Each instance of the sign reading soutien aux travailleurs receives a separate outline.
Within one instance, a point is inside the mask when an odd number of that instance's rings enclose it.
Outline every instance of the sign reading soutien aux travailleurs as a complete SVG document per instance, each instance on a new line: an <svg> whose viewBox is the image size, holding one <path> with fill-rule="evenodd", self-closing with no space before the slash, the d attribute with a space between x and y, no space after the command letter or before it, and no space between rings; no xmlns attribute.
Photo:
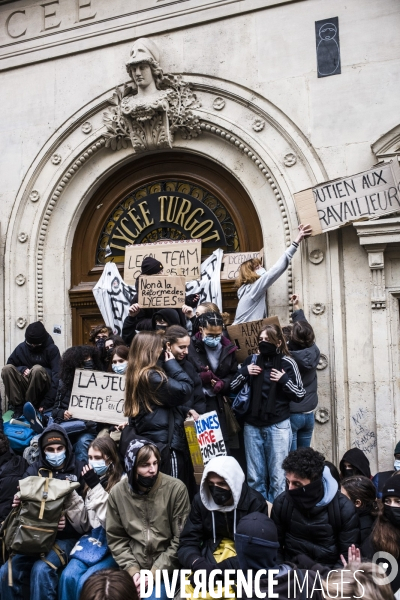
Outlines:
<svg viewBox="0 0 400 600"><path fill-rule="evenodd" d="M338 228L351 222L400 211L400 168L397 160L386 163L380 163L369 170L356 175L323 183L309 189L293 194L300 222L312 225L313 231L312 235L317 235L326 231Z"/></svg>

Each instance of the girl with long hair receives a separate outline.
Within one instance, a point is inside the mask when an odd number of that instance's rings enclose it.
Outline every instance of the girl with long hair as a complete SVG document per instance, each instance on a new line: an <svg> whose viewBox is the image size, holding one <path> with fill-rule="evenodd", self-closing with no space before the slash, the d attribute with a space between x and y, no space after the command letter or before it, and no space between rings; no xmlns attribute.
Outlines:
<svg viewBox="0 0 400 600"><path fill-rule="evenodd" d="M85 485L82 498L75 492L67 499L68 517L76 530L89 533L78 541L71 553L71 559L61 576L59 586L59 597L74 600L79 600L81 591L87 579L94 573L103 569L118 567L108 549L105 534L107 507L109 493L114 486L120 482L123 475L123 469L120 461L115 443L109 436L103 436L92 441L88 451L89 463L83 467L82 475ZM94 543L90 540L99 540L99 543Z"/></svg>
<svg viewBox="0 0 400 600"><path fill-rule="evenodd" d="M110 365L108 370L115 373L120 375L125 374L127 368L128 362L129 348L124 345L120 345L112 350Z"/></svg>
<svg viewBox="0 0 400 600"><path fill-rule="evenodd" d="M360 543L362 544L371 533L375 520L378 509L376 498L376 490L371 480L364 476L357 475L345 478L341 482L341 492L351 500L354 504L359 517L360 527Z"/></svg>
<svg viewBox="0 0 400 600"><path fill-rule="evenodd" d="M250 382L250 407L244 418L244 436L248 481L249 485L264 495L268 501L273 502L277 495L285 490L285 480L282 462L290 451L292 436L290 421L290 401L302 401L306 392L296 363L290 356L282 331L278 325L268 325L259 333L259 354L247 357L231 385L233 392L239 392L246 382Z"/></svg>

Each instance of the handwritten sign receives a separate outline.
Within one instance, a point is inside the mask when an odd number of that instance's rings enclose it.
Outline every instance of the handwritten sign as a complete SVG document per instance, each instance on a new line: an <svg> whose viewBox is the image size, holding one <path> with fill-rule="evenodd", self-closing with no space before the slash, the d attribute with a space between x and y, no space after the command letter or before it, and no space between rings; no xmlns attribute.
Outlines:
<svg viewBox="0 0 400 600"><path fill-rule="evenodd" d="M279 320L277 316L270 317L255 321L229 326L227 328L228 334L231 340L237 347L236 356L239 363L241 363L249 356L258 352L259 333L267 325L273 324L280 326Z"/></svg>
<svg viewBox="0 0 400 600"><path fill-rule="evenodd" d="M112 424L119 424L124 421L124 406L125 376L106 372L77 369L76 368L68 412L72 414L74 418Z"/></svg>
<svg viewBox="0 0 400 600"><path fill-rule="evenodd" d="M196 431L195 422L193 418L187 418L184 423L185 432L193 467L194 475L197 484L201 483L202 474L204 470L204 465L202 456L198 440Z"/></svg>
<svg viewBox="0 0 400 600"><path fill-rule="evenodd" d="M124 268L124 280L127 285L136 284L136 278L141 274L141 266L143 259L149 256L159 261L163 266L163 274L169 276L173 275L180 276L184 276L187 281L196 279L200 277L201 269L201 240L197 239L191 240L184 240L172 242L168 241L159 242L152 244L138 244L126 246Z"/></svg>
<svg viewBox="0 0 400 600"><path fill-rule="evenodd" d="M326 182L315 187L293 194L300 222L310 224L313 229L312 236L317 235L326 231L336 229L353 221L361 220L400 211L400 168L397 160L386 163L381 163L369 170L353 176Z"/></svg>
<svg viewBox="0 0 400 600"><path fill-rule="evenodd" d="M139 280L138 299L139 305L144 308L181 308L185 301L185 277L171 276L167 277L156 275L154 276L140 276Z"/></svg>
<svg viewBox="0 0 400 600"><path fill-rule="evenodd" d="M239 273L239 269L242 263L253 258L259 258L262 263L263 255L263 250L257 252L226 253L224 253L222 263L221 276L221 280L233 280L237 278Z"/></svg>
<svg viewBox="0 0 400 600"><path fill-rule="evenodd" d="M200 416L198 420L194 422L198 441L204 465L206 465L210 460L216 456L224 456L227 454L225 445L218 416L216 411L211 411Z"/></svg>

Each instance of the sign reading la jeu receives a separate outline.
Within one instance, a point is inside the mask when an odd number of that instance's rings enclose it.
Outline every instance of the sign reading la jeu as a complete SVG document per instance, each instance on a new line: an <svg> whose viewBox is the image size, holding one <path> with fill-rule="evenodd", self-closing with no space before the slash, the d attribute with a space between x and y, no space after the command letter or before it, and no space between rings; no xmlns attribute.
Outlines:
<svg viewBox="0 0 400 600"><path fill-rule="evenodd" d="M124 407L125 375L121 375L96 371L76 369L74 379L68 411L72 414L73 418L98 422L114 424L121 424L124 420Z"/></svg>

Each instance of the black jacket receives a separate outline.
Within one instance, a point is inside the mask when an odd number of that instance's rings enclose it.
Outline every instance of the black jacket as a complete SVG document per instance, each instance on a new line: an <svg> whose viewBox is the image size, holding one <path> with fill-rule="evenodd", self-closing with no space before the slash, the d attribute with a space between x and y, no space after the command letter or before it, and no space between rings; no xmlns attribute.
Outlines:
<svg viewBox="0 0 400 600"><path fill-rule="evenodd" d="M39 473L39 469L43 469L42 473L46 476L48 472L52 472L53 477L62 480L79 481L82 487L77 489L78 493L82 490L84 485L84 481L81 474L84 464L76 459L71 443L63 428L57 424L52 424L46 428L38 440L39 456L38 460L28 466L22 478L30 476L37 476ZM65 464L61 470L57 470L47 463L42 445L43 433L50 431L56 431L62 434L66 439L67 443ZM60 539L80 538L80 535L75 530L67 519L67 523L65 529L56 535Z"/></svg>
<svg viewBox="0 0 400 600"><path fill-rule="evenodd" d="M156 392L157 400L162 404L153 404L151 413L143 410L135 417L129 420L130 425L134 427L138 435L158 443L166 444L168 440L169 423L171 416L173 420L173 432L171 446L174 450L186 451L186 441L183 423L192 397L194 385L191 379L174 358L161 364L166 374L168 379L162 383L160 375L154 370L150 376L150 382Z"/></svg>
<svg viewBox="0 0 400 600"><path fill-rule="evenodd" d="M199 415L206 413L206 399L205 399L201 380L193 364L186 358L181 361L177 361L180 366L185 371L192 381L194 386L192 394L189 400L183 408L183 410L187 409L186 413L191 409L195 410Z"/></svg>
<svg viewBox="0 0 400 600"><path fill-rule="evenodd" d="M60 380L52 412L52 416L55 423L60 423L64 421L64 413L68 410L72 389L65 389L61 380Z"/></svg>
<svg viewBox="0 0 400 600"><path fill-rule="evenodd" d="M360 526L360 544L363 544L364 542L370 535L375 522L375 517L371 513L371 509L362 509L356 508L356 512L358 513Z"/></svg>
<svg viewBox="0 0 400 600"><path fill-rule="evenodd" d="M297 363L306 393L304 399L299 402L290 402L290 413L297 413L308 412L315 409L318 404L318 395L317 368L320 358L320 351L315 342L312 347L294 350L290 349L290 353L293 360ZM293 322L302 321L307 321L304 314L302 309L294 311L292 316Z"/></svg>
<svg viewBox="0 0 400 600"><path fill-rule="evenodd" d="M297 600L303 600L310 597L314 600L323 600L325 597L321 589L321 581L322 577L316 571L308 569L298 569L293 564L286 565L291 568L289 572L282 575L273 577L275 583L273 587L273 593L276 594L275 598L282 600L292 599ZM267 600L270 589L268 585L268 579L260 578L259 589L262 594L264 594ZM254 588L253 593L250 597L245 592L242 597L247 600L256 600L257 597ZM278 569L279 565L275 567Z"/></svg>
<svg viewBox="0 0 400 600"><path fill-rule="evenodd" d="M58 375L59 369L60 353L51 336L49 334L47 340L40 351L32 351L25 341L18 345L8 359L7 364L14 365L21 374L27 369L32 369L34 365L39 365L45 368L51 380L51 387L42 401L40 406L48 409L52 407L57 393L59 379Z"/></svg>
<svg viewBox="0 0 400 600"><path fill-rule="evenodd" d="M283 563L286 560L292 561L298 554L305 554L315 562L332 567L340 562L340 554L347 556L349 546L359 543L359 519L354 506L351 501L338 491L331 502L331 507L327 506L315 507L307 512L300 511L292 503L290 498L285 491L274 500L271 516L277 527L279 542L281 546ZM336 519L332 518L332 513L336 513L336 507L339 513Z"/></svg>
<svg viewBox="0 0 400 600"><path fill-rule="evenodd" d="M261 512L268 515L268 506L264 498L260 493L243 483L242 490L236 511L224 512L213 511L216 537L214 542L213 536L212 513L205 507L198 492L194 498L188 519L181 534L178 551L178 558L183 567L189 569L196 558L203 557L209 561L215 562L213 554L223 538L234 539L234 520L236 512L236 526L245 515L255 512ZM236 556L224 561L224 567L236 570L240 568Z"/></svg>
<svg viewBox="0 0 400 600"><path fill-rule="evenodd" d="M142 309L133 317L128 315L125 319L123 324L121 336L127 345L130 345L137 331L150 331L155 329L155 323L153 326L153 317L158 313L164 309L157 309L148 308ZM178 324L185 328L186 328L186 318L181 309L165 309L173 311L177 314L178 319L177 322L172 322L169 324ZM137 300L133 301L137 303Z"/></svg>
<svg viewBox="0 0 400 600"><path fill-rule="evenodd" d="M15 454L10 450L0 456L0 522L2 522L11 510L12 501L15 494L18 490L18 481L22 478L27 467L27 463L24 458Z"/></svg>

